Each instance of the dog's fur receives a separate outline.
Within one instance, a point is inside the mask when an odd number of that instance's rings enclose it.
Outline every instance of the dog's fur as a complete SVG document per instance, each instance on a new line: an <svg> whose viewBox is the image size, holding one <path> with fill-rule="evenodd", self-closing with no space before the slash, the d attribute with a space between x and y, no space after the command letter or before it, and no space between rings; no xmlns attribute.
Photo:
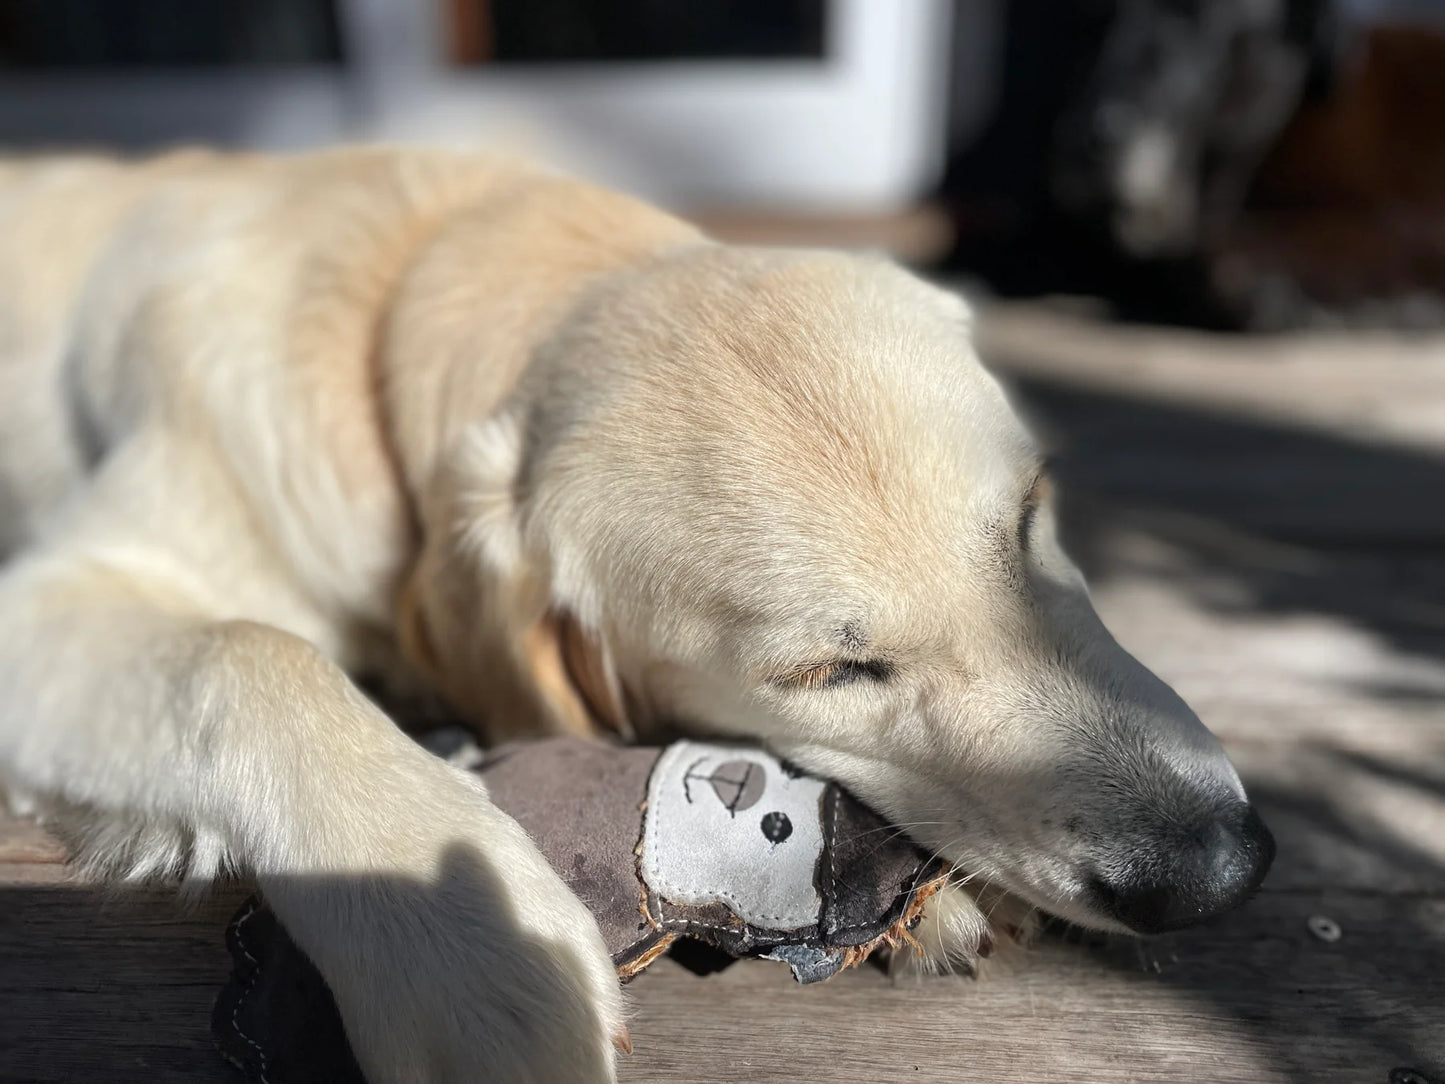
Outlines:
<svg viewBox="0 0 1445 1084"><path fill-rule="evenodd" d="M84 857L130 876L251 872L331 983L363 1066L376 1081L606 1079L624 1010L610 961L587 910L477 784L413 744L345 675L367 669L438 691L488 736L610 730L632 738L682 731L749 737L846 785L974 876L1080 922L1116 926L1089 901L1084 870L1117 868L1166 843L1166 827L1243 790L1216 743L1176 697L1109 639L1056 540L1035 447L972 352L966 306L878 258L716 245L679 220L621 196L485 156L375 149L278 159L183 153L137 165L76 158L0 166L0 697L0 777L12 801L67 826ZM985 924L961 895L928 936L979 937Z"/></svg>

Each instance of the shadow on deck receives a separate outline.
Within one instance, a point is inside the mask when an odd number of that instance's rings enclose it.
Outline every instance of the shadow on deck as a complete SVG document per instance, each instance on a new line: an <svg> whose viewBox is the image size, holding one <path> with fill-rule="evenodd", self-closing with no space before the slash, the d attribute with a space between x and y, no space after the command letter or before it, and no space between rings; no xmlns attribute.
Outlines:
<svg viewBox="0 0 1445 1084"><path fill-rule="evenodd" d="M1328 1079L1445 1081L1445 593L1445 457L1301 428L1029 378L1011 381L1057 452L1064 542L1097 589L1144 574L1222 619L1316 618L1365 632L1388 653L1411 663L1386 680L1340 675L1350 694L1391 714L1394 753L1366 752L1324 735L1283 738L1244 718L1229 721L1240 745L1258 743L1272 754L1241 759L1246 785L1279 838L1281 860L1260 901L1206 929L1143 943L1087 938L1098 958L1126 971L1158 970L1158 982L1197 1001L1208 1016L1236 1027L1278 1077L1303 1083ZM1330 944L1309 933L1298 912L1283 929L1267 919L1287 895L1341 924L1341 939ZM1381 817L1372 796L1387 792L1430 813L1422 822ZM1125 533L1158 543L1143 561L1132 560ZM1193 1079L1218 1079L1201 1063ZM1421 1078L1389 1075L1408 1066ZM1141 1018L1139 1040L1151 1041Z"/></svg>

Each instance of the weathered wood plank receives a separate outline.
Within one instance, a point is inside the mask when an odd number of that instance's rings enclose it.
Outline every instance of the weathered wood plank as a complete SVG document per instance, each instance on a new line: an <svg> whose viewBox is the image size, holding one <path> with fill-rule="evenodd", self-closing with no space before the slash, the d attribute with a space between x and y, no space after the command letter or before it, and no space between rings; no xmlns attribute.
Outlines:
<svg viewBox="0 0 1445 1084"><path fill-rule="evenodd" d="M741 1076L770 1081L948 1080L1383 1081L1389 1069L1406 1064L1431 1074L1445 1071L1445 908L1440 899L1329 891L1322 893L1267 892L1243 911L1201 931L1146 942L1069 943L1053 939L1003 962L982 982L953 977L893 982L871 966L816 987L798 988L780 966L750 962L701 978L666 960L631 985L636 1053L623 1063L624 1081L734 1084ZM0 1015L0 1079L14 1082L233 1080L209 1044L208 1010L227 965L220 929L237 896L229 892L187 917L154 896L108 899L78 889L5 889L0 941L5 946L6 1012ZM1321 912L1338 921L1345 933L1334 945L1319 941L1306 929L1307 918Z"/></svg>
<svg viewBox="0 0 1445 1084"><path fill-rule="evenodd" d="M14 817L0 810L0 865L24 863L28 864L61 863L67 858L65 848L52 836L32 821Z"/></svg>
<svg viewBox="0 0 1445 1084"><path fill-rule="evenodd" d="M154 892L109 892L73 885L9 885L0 888L0 958L3 962L3 1009L0 1013L0 1080L44 1084L83 1080L167 1084L194 1081L234 1082L239 1077L217 1057L209 1042L209 1013L229 963L222 935L224 921L240 902L235 891L223 892L188 915L166 894Z"/></svg>
<svg viewBox="0 0 1445 1084"><path fill-rule="evenodd" d="M627 1080L734 1084L739 1079L817 1082L875 1080L1145 1081L1278 1082L1385 1081L1390 1069L1407 1064L1429 1074L1445 1071L1445 908L1439 901L1336 894L1313 898L1267 893L1244 911L1206 930L1147 943L1121 942L1093 948L1052 942L1020 955L983 981L948 978L896 984L872 968L803 990L765 964L740 964L708 979L665 967L636 982L636 1048ZM1307 932L1306 919L1322 909L1345 929L1340 942L1325 945Z"/></svg>
<svg viewBox="0 0 1445 1084"><path fill-rule="evenodd" d="M754 209L741 213L724 209L697 208L686 216L714 237L730 243L793 246L822 246L882 251L903 262L923 264L934 262L946 255L954 237L953 224L944 208L926 205L871 216L792 213L761 213Z"/></svg>
<svg viewBox="0 0 1445 1084"><path fill-rule="evenodd" d="M1331 433L1391 447L1439 450L1445 441L1445 343L1439 335L1404 336L1382 332L1311 332L1272 336L1246 337L1107 323L1090 315L1033 303L992 303L981 306L978 340L981 353L990 362L1014 374L1245 419L1288 424L1307 432Z"/></svg>

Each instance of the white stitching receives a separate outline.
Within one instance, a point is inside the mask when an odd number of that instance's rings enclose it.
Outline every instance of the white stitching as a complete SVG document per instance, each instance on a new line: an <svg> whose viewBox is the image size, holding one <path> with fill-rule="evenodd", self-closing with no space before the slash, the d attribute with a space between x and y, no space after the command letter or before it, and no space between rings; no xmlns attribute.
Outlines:
<svg viewBox="0 0 1445 1084"><path fill-rule="evenodd" d="M839 813L843 796L842 788L833 783L833 810L831 835L825 832L825 845L829 850L829 864L831 880L827 897L822 909L823 913L836 912L839 880L836 865L839 837ZM880 924L876 921L865 921L851 925L839 925L832 929L822 929L824 939L833 938L862 931L872 931ZM895 896L884 915L890 913L900 897L904 899L902 910L906 911L913 897L920 888L919 879L927 868L927 864L920 864L914 873L912 886Z"/></svg>
<svg viewBox="0 0 1445 1084"><path fill-rule="evenodd" d="M267 1074L267 1058L264 1049L253 1039L242 1031L237 1018L246 1000L252 992L260 974L260 964L246 946L243 931L244 926L259 909L255 896L248 899L245 912L236 919L233 928L235 932L237 945L252 968L248 982L236 1000L231 1017L231 1024L234 1032L255 1050L259 1060L259 1084L270 1084Z"/></svg>
<svg viewBox="0 0 1445 1084"><path fill-rule="evenodd" d="M836 899L838 879L836 864L837 852L839 813L841 802L842 788L833 783L832 831L830 835L825 833L824 845L829 848L829 863L830 871L829 898Z"/></svg>
<svg viewBox="0 0 1445 1084"><path fill-rule="evenodd" d="M678 891L711 896L728 905L737 918L746 925L756 925L737 911L741 906L734 894L720 889L707 888L701 889L683 886ZM780 915L760 914L755 918L783 922L794 922L794 926L788 928L801 928L817 924L812 915L800 916L789 913ZM706 904L688 904L674 901L673 906L706 906Z"/></svg>
<svg viewBox="0 0 1445 1084"><path fill-rule="evenodd" d="M665 933L665 930L650 928L635 940L618 951L617 955L621 955L632 952L636 947L653 936ZM623 963L629 962L624 959Z"/></svg>
<svg viewBox="0 0 1445 1084"><path fill-rule="evenodd" d="M820 931L824 939L845 932L841 930L828 930L827 925L837 911L838 882L837 863L839 814L842 795L842 788L832 783L833 795L831 825L831 832L828 831L829 825L824 823L824 846L828 851L830 880L820 908ZM864 928L860 926L853 929Z"/></svg>
<svg viewBox="0 0 1445 1084"><path fill-rule="evenodd" d="M732 932L752 941L772 941L778 936L788 937L797 935L799 931L816 928L816 923L807 923L791 928L772 930L755 926L734 912L729 912L733 915L731 921L710 922L687 917L668 917L664 915L658 919L660 928L665 931L680 930L686 931L703 930L718 930ZM676 910L697 905L671 903L659 896L660 909L671 906Z"/></svg>

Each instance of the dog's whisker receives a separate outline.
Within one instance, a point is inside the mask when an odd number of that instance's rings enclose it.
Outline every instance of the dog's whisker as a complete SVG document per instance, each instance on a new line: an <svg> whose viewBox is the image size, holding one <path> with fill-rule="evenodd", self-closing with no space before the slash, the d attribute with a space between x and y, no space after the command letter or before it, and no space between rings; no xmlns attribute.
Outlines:
<svg viewBox="0 0 1445 1084"><path fill-rule="evenodd" d="M859 833L854 837L859 839L884 833L889 833L883 842L887 843L901 836L908 835L914 828L943 826L949 822L923 822L897 823L882 826Z"/></svg>

